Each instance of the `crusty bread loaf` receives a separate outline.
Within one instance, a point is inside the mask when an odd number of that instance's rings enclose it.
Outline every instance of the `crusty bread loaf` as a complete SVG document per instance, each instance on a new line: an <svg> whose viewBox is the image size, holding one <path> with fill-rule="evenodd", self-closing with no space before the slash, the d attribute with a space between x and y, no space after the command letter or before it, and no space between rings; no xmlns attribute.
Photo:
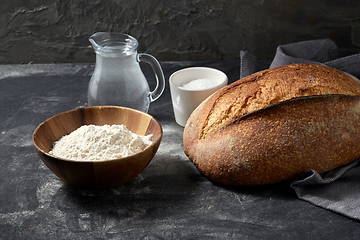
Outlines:
<svg viewBox="0 0 360 240"><path fill-rule="evenodd" d="M273 183L292 178L304 171L313 169L321 173L328 171L357 159L360 155L360 81L338 70L324 66L312 64L294 64L262 71L239 80L221 89L200 104L189 118L184 130L183 140L185 153L198 169L211 179L224 184L233 185L255 185Z"/></svg>

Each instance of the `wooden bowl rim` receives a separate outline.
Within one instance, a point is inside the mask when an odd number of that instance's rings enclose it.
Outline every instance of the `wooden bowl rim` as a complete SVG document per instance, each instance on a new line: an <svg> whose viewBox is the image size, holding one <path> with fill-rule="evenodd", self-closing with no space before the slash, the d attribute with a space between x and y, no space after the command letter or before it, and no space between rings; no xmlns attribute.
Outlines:
<svg viewBox="0 0 360 240"><path fill-rule="evenodd" d="M59 113L47 119L38 125L34 131L32 139L34 147L38 150L49 157L60 160L64 161L82 163L100 163L116 161L125 160L123 161L128 160L144 153L150 150L151 149L162 140L163 134L163 130L161 125L157 119L156 119L151 115L142 111L130 108L118 106L93 106L89 107L86 107L78 108ZM52 155L47 152L46 152L37 145L35 141L35 136L38 130L43 125L48 121L57 117L61 115L70 113L71 112L79 111L82 109L89 109L91 108L97 109L108 108L123 109L123 110L136 112L140 114L143 114L151 118L151 120L154 120L156 124L160 129L160 133L158 138L153 141L151 145L150 145L140 152L124 157L120 158L94 161L88 160L81 161L77 160L63 158ZM83 126L87 126L85 125L80 125Z"/></svg>

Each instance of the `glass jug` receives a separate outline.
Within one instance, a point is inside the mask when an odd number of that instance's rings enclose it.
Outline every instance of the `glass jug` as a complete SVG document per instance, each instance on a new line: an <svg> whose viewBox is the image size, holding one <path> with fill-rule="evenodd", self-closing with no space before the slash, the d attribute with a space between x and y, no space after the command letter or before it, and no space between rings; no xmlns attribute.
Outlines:
<svg viewBox="0 0 360 240"><path fill-rule="evenodd" d="M96 54L96 59L95 68L89 83L88 90L88 106L110 105L114 105L133 108L147 113L150 103L159 98L163 92L165 87L165 81L162 69L158 61L151 55L142 53L140 54L137 53L138 41L133 37L126 34L105 32L100 32L92 35L89 39ZM154 72L157 83L155 88L151 93L147 81L141 70L139 63L141 61L146 62L150 64Z"/></svg>

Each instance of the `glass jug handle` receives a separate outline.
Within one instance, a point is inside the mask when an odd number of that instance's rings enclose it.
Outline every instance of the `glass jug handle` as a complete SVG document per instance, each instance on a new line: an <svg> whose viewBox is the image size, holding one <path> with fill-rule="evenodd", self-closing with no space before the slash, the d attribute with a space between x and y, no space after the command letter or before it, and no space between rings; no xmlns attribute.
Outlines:
<svg viewBox="0 0 360 240"><path fill-rule="evenodd" d="M159 63L156 58L148 54L143 53L139 53L137 57L138 62L142 61L147 63L150 64L155 74L157 84L155 88L151 93L150 91L150 98L151 102L152 102L158 99L162 94L164 90L165 86L165 80L163 72L161 67Z"/></svg>

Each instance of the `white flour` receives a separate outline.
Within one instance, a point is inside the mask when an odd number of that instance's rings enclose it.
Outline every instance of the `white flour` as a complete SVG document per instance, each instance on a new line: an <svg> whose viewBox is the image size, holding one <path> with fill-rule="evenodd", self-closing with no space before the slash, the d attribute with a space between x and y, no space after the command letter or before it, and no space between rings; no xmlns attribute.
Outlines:
<svg viewBox="0 0 360 240"><path fill-rule="evenodd" d="M123 125L106 125L102 126L88 125L84 125L79 128L68 135L64 136L54 143L52 150L48 153L55 156L73 160L84 161L98 161L111 159L115 159L128 156L139 152L143 150L147 147L152 144L153 135L152 134L145 136L135 134L130 131Z"/></svg>

